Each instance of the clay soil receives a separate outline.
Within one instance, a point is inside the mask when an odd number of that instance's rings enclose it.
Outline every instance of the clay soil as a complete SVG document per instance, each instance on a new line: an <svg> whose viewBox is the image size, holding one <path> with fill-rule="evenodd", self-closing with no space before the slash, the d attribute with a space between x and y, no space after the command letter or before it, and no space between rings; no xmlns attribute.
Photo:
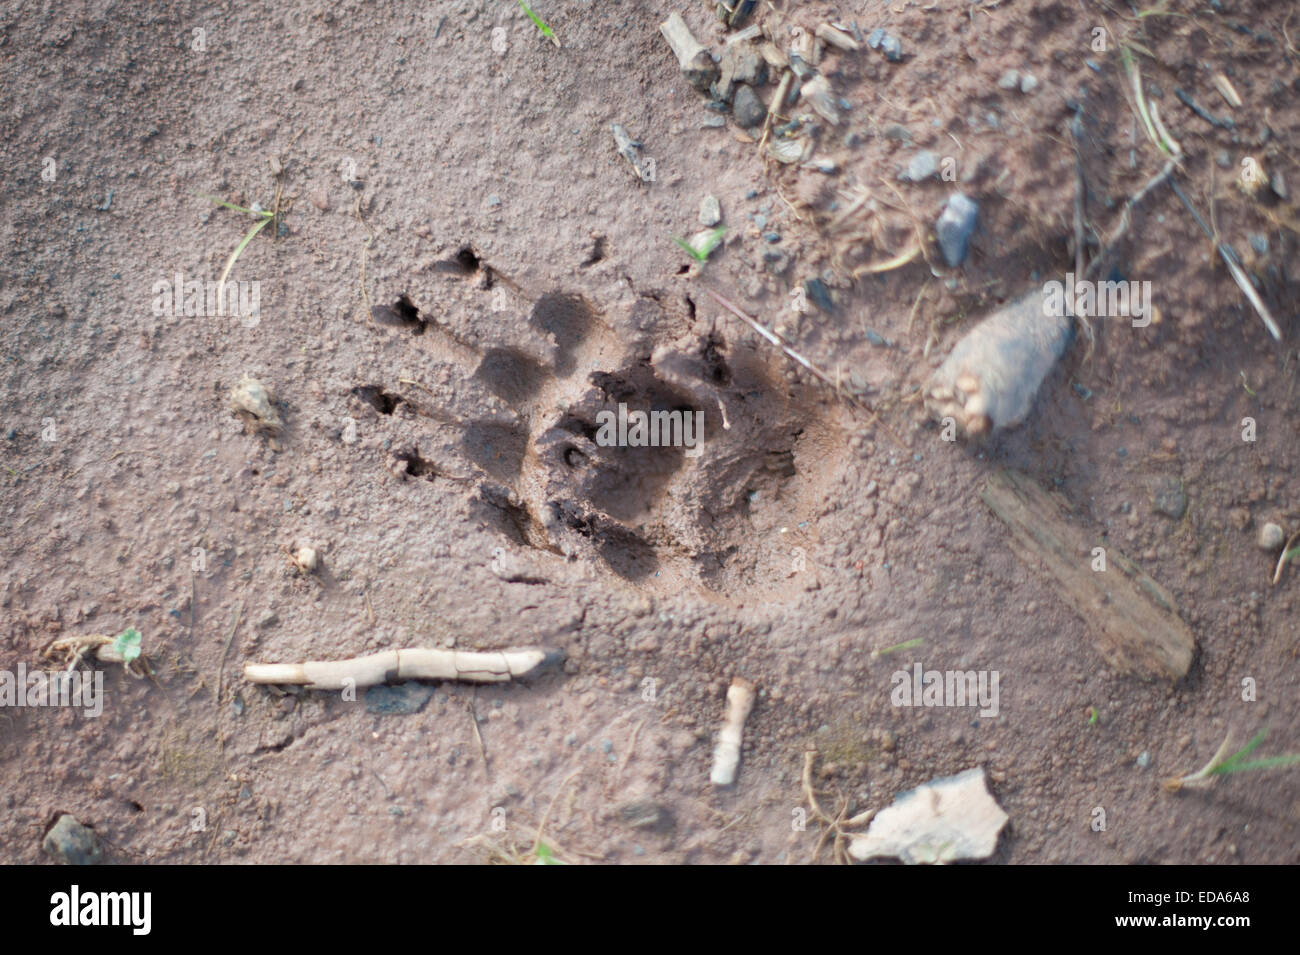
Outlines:
<svg viewBox="0 0 1300 955"><path fill-rule="evenodd" d="M1300 573L1270 585L1277 557L1255 544L1264 522L1300 528L1296 295L1300 19L1286 0L1149 5L1038 0L763 4L779 30L836 20L898 35L905 58L829 50L820 64L843 114L815 142L834 173L780 164L686 83L656 27L673 8L717 52L728 34L706 3L544 2L533 5L563 45L555 47L510 3L10 3L0 16L3 411L0 415L0 657L11 672L59 636L140 630L153 680L104 664L104 714L27 707L0 710L1 842L7 862L42 862L41 836L61 811L92 825L120 862L473 862L529 853L537 835L569 862L804 863L814 858L819 826L798 827L804 752L817 751L815 785L829 810L881 808L924 781L981 765L1009 818L995 863L1300 862L1300 772L1238 773L1205 790L1164 793L1161 780L1202 766L1230 731L1242 743L1267 725L1261 756L1300 751ZM1076 114L1092 230L1111 235L1125 203L1164 163L1131 110L1119 44L1134 46L1149 97L1186 156L1175 180L1255 278L1284 335L1274 342L1172 190L1154 188L1114 253L1113 274L1150 283L1159 322L1100 321L1051 373L1026 423L983 444L944 442L917 389L981 313L1072 267ZM1199 645L1190 674L1171 686L1107 667L1094 634L1036 567L1023 565L979 490L1002 467L1022 469L1073 507L1073 519L1169 588ZM565 663L516 685L440 685L419 713L383 716L335 693L275 690L242 681L242 663L346 658L389 647L526 647L564 650ZM704 450L592 448L593 414L618 403L704 410ZM159 308L158 283L214 281L254 219L205 197L280 211L237 259L230 280L260 283L257 321ZM1000 713L891 705L892 672L923 668L998 671ZM738 675L759 687L736 786L715 791L708 774L727 685ZM710 288L760 319L880 411L879 423L812 378L715 304ZM965 266L950 270L933 244L934 219L957 188L979 202L979 222ZM285 428L276 441L231 416L226 395L245 373L266 383ZM720 199L727 238L698 266L671 239L698 232L697 207L707 193ZM952 162L953 177L905 183L897 176L922 149ZM1237 185L1244 158L1280 175L1281 189L1252 199ZM610 122L623 125L655 166L643 183L615 147ZM301 576L284 551L307 541L321 549L319 572ZM830 299L797 312L804 281L821 277ZM1175 98L1179 88L1233 127L1209 125ZM924 253L897 269L863 272L920 242ZM997 83L1012 68L1038 80L1027 93ZM1220 72L1242 97L1234 110L1211 84ZM829 221L865 195L848 231Z"/></svg>

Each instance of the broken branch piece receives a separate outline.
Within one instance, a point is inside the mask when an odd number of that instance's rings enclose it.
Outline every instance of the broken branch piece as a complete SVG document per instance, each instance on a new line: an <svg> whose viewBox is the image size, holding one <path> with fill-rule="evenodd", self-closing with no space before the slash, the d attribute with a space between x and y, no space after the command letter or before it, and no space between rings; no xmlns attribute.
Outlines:
<svg viewBox="0 0 1300 955"><path fill-rule="evenodd" d="M303 685L310 689L335 690L347 687L364 687L409 680L455 680L478 683L506 682L525 675L543 665L563 658L562 652L530 648L509 649L500 651L467 651L425 648L412 648L387 651L341 661L312 661L290 664L244 664L243 678L251 683Z"/></svg>
<svg viewBox="0 0 1300 955"><path fill-rule="evenodd" d="M740 759L744 725L752 709L754 700L754 684L741 677L735 677L727 691L726 700L726 716L714 751L711 781L715 786L729 786L734 783Z"/></svg>
<svg viewBox="0 0 1300 955"><path fill-rule="evenodd" d="M678 60L681 71L690 83L700 91L707 91L709 84L718 76L718 69L705 47L696 40L680 14L674 12L659 27L661 33L670 46Z"/></svg>

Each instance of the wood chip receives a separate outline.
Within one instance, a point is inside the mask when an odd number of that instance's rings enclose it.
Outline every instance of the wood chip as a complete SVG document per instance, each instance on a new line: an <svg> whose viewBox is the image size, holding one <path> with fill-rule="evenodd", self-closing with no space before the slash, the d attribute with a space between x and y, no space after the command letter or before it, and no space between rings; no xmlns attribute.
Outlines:
<svg viewBox="0 0 1300 955"><path fill-rule="evenodd" d="M1118 670L1148 678L1175 681L1187 675L1196 647L1194 636L1179 615L1171 594L1113 546L1105 547L1105 570L1094 570L1093 548L1099 544L1094 536L1070 521L1055 497L1042 490L1033 479L1018 471L1004 470L990 477L982 494L984 502L1012 531L1011 549L1032 572L1045 575L1057 584L1057 592L1087 623L1103 658Z"/></svg>

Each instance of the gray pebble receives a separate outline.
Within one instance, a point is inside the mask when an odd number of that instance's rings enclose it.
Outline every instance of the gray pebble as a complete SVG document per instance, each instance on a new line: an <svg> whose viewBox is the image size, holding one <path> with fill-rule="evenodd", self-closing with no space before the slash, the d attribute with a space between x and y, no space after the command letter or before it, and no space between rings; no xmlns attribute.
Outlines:
<svg viewBox="0 0 1300 955"><path fill-rule="evenodd" d="M1020 78L1019 87L1022 94L1030 94L1038 87L1039 81L1031 74L1025 73Z"/></svg>
<svg viewBox="0 0 1300 955"><path fill-rule="evenodd" d="M906 169L900 173L899 178L904 181L921 182L933 176L938 171L938 160L935 154L928 150L923 150L912 157Z"/></svg>
<svg viewBox="0 0 1300 955"><path fill-rule="evenodd" d="M1013 69L1009 69L1002 74L997 81L997 85L1000 89L1011 90L1016 89L1020 82L1019 72Z"/></svg>
<svg viewBox="0 0 1300 955"><path fill-rule="evenodd" d="M1151 497L1153 508L1156 512L1176 520L1181 519L1185 514L1187 507L1187 497L1182 481L1175 477L1165 477L1158 479L1151 487Z"/></svg>
<svg viewBox="0 0 1300 955"><path fill-rule="evenodd" d="M767 110L752 89L748 85L741 84L736 87L733 103L733 114L738 124L746 128L752 128L761 124L766 116Z"/></svg>
<svg viewBox="0 0 1300 955"><path fill-rule="evenodd" d="M716 226L721 220L722 216L719 199L712 195L706 195L701 201L698 214L699 223L707 227Z"/></svg>
<svg viewBox="0 0 1300 955"><path fill-rule="evenodd" d="M66 864L77 865L89 865L100 864L103 860L103 850L95 831L81 824L73 815L65 813L61 815L42 841L42 848L48 854Z"/></svg>
<svg viewBox="0 0 1300 955"><path fill-rule="evenodd" d="M903 52L901 41L896 37L892 35L886 35L881 42L881 50L889 61L894 62L900 62L903 57Z"/></svg>
<svg viewBox="0 0 1300 955"><path fill-rule="evenodd" d="M1257 539L1257 543L1261 550L1268 552L1274 552L1281 548L1285 541L1285 533L1282 527L1272 522L1263 525L1260 529Z"/></svg>
<svg viewBox="0 0 1300 955"><path fill-rule="evenodd" d="M886 36L885 31L881 28L874 28L868 36L867 43L871 49L876 50L880 48L882 43Z"/></svg>
<svg viewBox="0 0 1300 955"><path fill-rule="evenodd" d="M950 267L960 266L968 256L970 238L976 226L978 213L978 205L964 194L958 192L950 196L936 224L936 231L940 247L945 260Z"/></svg>

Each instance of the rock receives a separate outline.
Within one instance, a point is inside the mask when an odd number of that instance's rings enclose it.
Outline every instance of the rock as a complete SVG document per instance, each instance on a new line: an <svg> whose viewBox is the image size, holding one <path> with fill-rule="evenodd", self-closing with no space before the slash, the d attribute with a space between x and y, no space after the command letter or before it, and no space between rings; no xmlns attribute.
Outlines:
<svg viewBox="0 0 1300 955"><path fill-rule="evenodd" d="M673 827L673 820L669 810L660 804L648 799L637 799L620 804L617 809L621 821L629 827L635 829L659 831Z"/></svg>
<svg viewBox="0 0 1300 955"><path fill-rule="evenodd" d="M1038 87L1039 83L1036 77L1031 74L1025 73L1020 78L1019 88L1022 94L1030 94Z"/></svg>
<svg viewBox="0 0 1300 955"><path fill-rule="evenodd" d="M834 311L834 303L829 290L823 281L819 278L805 280L803 286L807 299L817 306L821 311L828 314Z"/></svg>
<svg viewBox="0 0 1300 955"><path fill-rule="evenodd" d="M921 182L932 177L938 171L938 160L935 154L928 150L923 150L912 157L906 169L898 175L902 181Z"/></svg>
<svg viewBox="0 0 1300 955"><path fill-rule="evenodd" d="M875 816L866 834L852 837L849 854L859 861L881 857L895 857L908 864L945 863L966 859L987 859L995 850L1000 832L1009 818L988 792L984 768L978 767L950 777L934 780L899 796L892 805Z"/></svg>
<svg viewBox="0 0 1300 955"><path fill-rule="evenodd" d="M1153 508L1156 512L1176 520L1182 519L1187 509L1187 496L1181 480L1173 477L1163 477L1154 482L1151 488L1151 499Z"/></svg>
<svg viewBox="0 0 1300 955"><path fill-rule="evenodd" d="M748 43L729 44L724 50L719 66L719 77L717 83L717 91L721 100L730 100L740 85L761 86L766 80L767 69L766 62L756 47Z"/></svg>
<svg viewBox="0 0 1300 955"><path fill-rule="evenodd" d="M1008 90L1012 90L1017 88L1020 82L1020 77L1018 71L1013 69L1009 69L1002 74L997 81L997 86L1001 89Z"/></svg>
<svg viewBox="0 0 1300 955"><path fill-rule="evenodd" d="M903 52L901 42L898 38L892 35L886 34L881 43L880 48L882 52L890 62L900 62L903 57Z"/></svg>
<svg viewBox="0 0 1300 955"><path fill-rule="evenodd" d="M102 847L94 830L82 824L71 814L64 813L60 815L54 826L46 834L42 842L42 847L45 852L65 864L78 865L95 865L103 862L103 852Z"/></svg>
<svg viewBox="0 0 1300 955"><path fill-rule="evenodd" d="M707 227L716 226L721 220L722 216L719 199L712 195L706 195L701 201L699 208L698 219L701 224Z"/></svg>
<svg viewBox="0 0 1300 955"><path fill-rule="evenodd" d="M733 114L738 124L747 129L758 126L764 121L767 111L759 98L748 85L740 84L735 89L733 105Z"/></svg>
<svg viewBox="0 0 1300 955"><path fill-rule="evenodd" d="M789 256L784 252L774 249L766 249L763 254L763 260L765 269L771 274L775 276L780 276L789 268Z"/></svg>
<svg viewBox="0 0 1300 955"><path fill-rule="evenodd" d="M941 251L947 264L951 267L960 266L966 259L969 249L969 241L977 222L978 205L962 193L954 193L949 198L936 224L936 231Z"/></svg>
<svg viewBox="0 0 1300 955"><path fill-rule="evenodd" d="M413 681L399 684L372 686L365 693L366 712L383 715L407 715L420 712L434 692L433 686Z"/></svg>
<svg viewBox="0 0 1300 955"><path fill-rule="evenodd" d="M1285 541L1285 533L1282 527L1272 522L1263 524L1258 534L1257 543L1260 549L1269 552L1274 552L1281 548Z"/></svg>
<svg viewBox="0 0 1300 955"><path fill-rule="evenodd" d="M259 431L274 435L283 429L283 423L272 406L269 394L261 382L245 374L228 396L232 413L243 421L248 429L255 432Z"/></svg>
<svg viewBox="0 0 1300 955"><path fill-rule="evenodd" d="M867 39L867 43L870 48L874 50L879 50L886 35L882 28L876 28L872 30Z"/></svg>

